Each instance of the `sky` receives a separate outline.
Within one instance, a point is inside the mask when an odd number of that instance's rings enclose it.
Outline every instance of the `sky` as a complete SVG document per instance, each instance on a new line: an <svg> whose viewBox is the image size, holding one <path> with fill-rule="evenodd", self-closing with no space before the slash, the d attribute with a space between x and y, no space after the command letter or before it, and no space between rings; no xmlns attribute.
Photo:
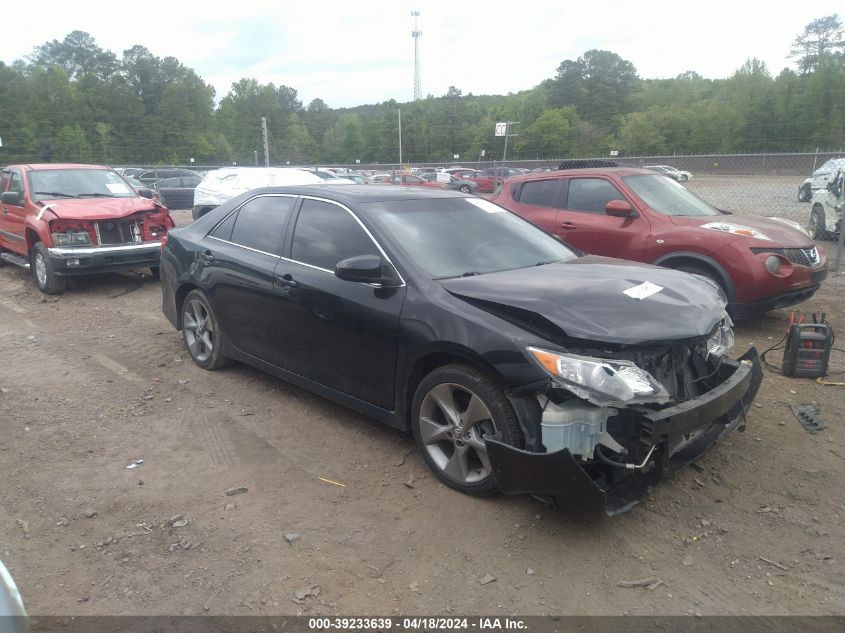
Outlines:
<svg viewBox="0 0 845 633"><path fill-rule="evenodd" d="M557 66L565 59L576 59L589 49L611 50L634 64L641 78L669 78L691 69L708 78L727 78L751 56L764 61L773 75L793 63L787 57L792 42L810 20L845 10L845 5L834 0L732 0L649 2L630 0L596 0L592 2L488 0L481 2L425 0L287 2L267 0L146 1L142 3L114 3L86 0L41 0L36 18L29 2L7 3L3 15L4 33L0 41L0 60L8 64L30 54L34 47L77 30L89 32L100 46L117 54L139 43L159 57L174 56L214 87L219 101L236 80L247 77L295 88L304 104L318 97L334 108L395 100L403 103L413 99L414 57L411 10L419 10L422 95L442 96L453 85L466 94L504 94L528 89L555 75Z"/></svg>

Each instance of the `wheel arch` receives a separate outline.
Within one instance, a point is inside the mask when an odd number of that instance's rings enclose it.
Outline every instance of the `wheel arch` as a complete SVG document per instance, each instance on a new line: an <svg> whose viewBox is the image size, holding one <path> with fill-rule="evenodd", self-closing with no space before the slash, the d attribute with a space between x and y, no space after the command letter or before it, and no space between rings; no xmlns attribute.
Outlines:
<svg viewBox="0 0 845 633"><path fill-rule="evenodd" d="M411 406L416 389L424 377L436 369L451 364L460 364L467 365L481 372L504 390L500 376L493 366L472 350L460 347L446 347L429 349L411 360L408 366L407 377L399 386L399 392L397 400L399 407L397 421L405 431L410 429Z"/></svg>
<svg viewBox="0 0 845 633"><path fill-rule="evenodd" d="M31 252L31 251L35 244L42 241L41 237L35 229L30 227L26 227L25 232L25 241L27 253Z"/></svg>
<svg viewBox="0 0 845 633"><path fill-rule="evenodd" d="M177 320L176 327L177 331L182 329L182 308L185 298L190 292L200 288L192 283L182 283L176 290L174 294L175 311Z"/></svg>
<svg viewBox="0 0 845 633"><path fill-rule="evenodd" d="M721 264L712 258L698 252L678 252L668 253L656 259L653 264L669 268L676 268L684 265L688 265L704 269L713 272L720 284L730 304L736 302L736 294L734 286L730 276Z"/></svg>

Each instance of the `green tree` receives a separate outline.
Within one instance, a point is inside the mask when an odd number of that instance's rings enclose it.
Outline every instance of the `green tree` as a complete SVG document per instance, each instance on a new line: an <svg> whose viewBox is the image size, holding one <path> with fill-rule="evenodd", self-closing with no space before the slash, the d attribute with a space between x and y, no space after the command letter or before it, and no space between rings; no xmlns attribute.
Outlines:
<svg viewBox="0 0 845 633"><path fill-rule="evenodd" d="M65 69L70 77L77 79L85 75L94 75L102 79L107 79L116 69L118 63L114 54L99 47L91 35L82 31L72 31L61 41L53 40L35 48L30 60L35 65L44 67L56 65Z"/></svg>
<svg viewBox="0 0 845 633"><path fill-rule="evenodd" d="M802 33L797 36L793 42L789 57L796 59L797 66L803 74L807 74L816 69L821 58L826 55L841 55L845 42L843 38L843 25L838 13L813 20L806 25Z"/></svg>
<svg viewBox="0 0 845 633"><path fill-rule="evenodd" d="M90 145L82 128L78 125L71 126L66 124L59 131L55 139L55 158L60 161L69 162L78 162L85 163L92 161L92 154Z"/></svg>
<svg viewBox="0 0 845 633"><path fill-rule="evenodd" d="M567 60L559 65L550 96L550 104L556 107L573 104L581 117L599 125L610 126L613 122L615 117L624 114L627 110L629 100L639 81L634 65L613 52L593 49L586 52L575 61Z"/></svg>

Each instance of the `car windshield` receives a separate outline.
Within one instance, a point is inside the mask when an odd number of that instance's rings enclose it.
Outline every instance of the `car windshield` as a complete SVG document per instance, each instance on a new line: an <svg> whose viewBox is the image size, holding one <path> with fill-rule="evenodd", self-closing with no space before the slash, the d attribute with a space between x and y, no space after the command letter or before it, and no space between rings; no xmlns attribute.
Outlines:
<svg viewBox="0 0 845 633"><path fill-rule="evenodd" d="M720 211L710 205L682 185L666 176L655 174L653 175L644 175L628 176L623 178L628 187L644 202L655 211L662 214L672 216L712 216L723 215Z"/></svg>
<svg viewBox="0 0 845 633"><path fill-rule="evenodd" d="M573 259L577 256L574 251L526 221L489 201L473 198L443 198L435 199L402 200L373 203L367 206L373 220L414 263L432 278L445 278L474 275L528 267Z"/></svg>
<svg viewBox="0 0 845 633"><path fill-rule="evenodd" d="M136 197L137 193L116 172L106 169L51 169L47 170L34 170L29 173L30 188L33 196L40 200L59 199L81 197L106 197L123 198Z"/></svg>

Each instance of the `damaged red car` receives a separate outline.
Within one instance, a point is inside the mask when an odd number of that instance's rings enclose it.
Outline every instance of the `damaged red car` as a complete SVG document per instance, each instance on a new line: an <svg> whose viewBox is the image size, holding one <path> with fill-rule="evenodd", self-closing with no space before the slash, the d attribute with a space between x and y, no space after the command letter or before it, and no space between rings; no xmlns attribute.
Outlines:
<svg viewBox="0 0 845 633"><path fill-rule="evenodd" d="M3 170L0 185L0 264L8 263L32 270L38 289L47 295L64 292L67 276L87 275L120 270L147 268L157 278L162 240L174 224L167 208L152 199L153 190L134 188L113 169L94 165L72 164L30 164L9 166Z"/></svg>

